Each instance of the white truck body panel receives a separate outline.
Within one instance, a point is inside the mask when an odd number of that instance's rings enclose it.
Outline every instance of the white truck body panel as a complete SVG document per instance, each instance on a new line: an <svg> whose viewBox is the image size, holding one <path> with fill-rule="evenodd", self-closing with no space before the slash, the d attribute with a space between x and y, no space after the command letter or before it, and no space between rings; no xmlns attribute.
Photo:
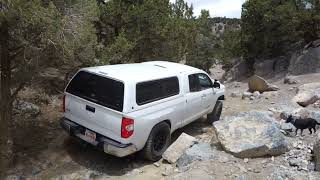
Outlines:
<svg viewBox="0 0 320 180"><path fill-rule="evenodd" d="M171 133L180 128L211 112L215 105L218 98L224 96L224 87L222 84L220 88L210 88L197 92L190 92L189 85L188 75L201 73L209 77L207 73L199 69L184 65L170 62L155 61L137 64L114 65L85 68L79 71L83 71L120 82L124 84L123 101L123 106L122 111L118 111L72 94L65 91L65 112L64 116L69 120L82 126L87 129L123 144L133 144L136 151L142 150L153 127L162 121L166 121L170 122L171 129ZM138 105L136 97L136 87L138 83L161 79L170 77L177 77L179 81L179 94L141 105ZM121 138L121 122L123 117L134 119L134 130L133 135L128 138Z"/></svg>

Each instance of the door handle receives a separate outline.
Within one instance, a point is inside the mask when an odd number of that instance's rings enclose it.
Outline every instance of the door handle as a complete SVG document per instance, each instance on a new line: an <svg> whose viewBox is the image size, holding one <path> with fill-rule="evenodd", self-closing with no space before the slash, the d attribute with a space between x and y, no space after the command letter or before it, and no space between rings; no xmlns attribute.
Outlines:
<svg viewBox="0 0 320 180"><path fill-rule="evenodd" d="M86 110L91 112L94 113L95 113L95 108L92 107L88 105L86 105Z"/></svg>

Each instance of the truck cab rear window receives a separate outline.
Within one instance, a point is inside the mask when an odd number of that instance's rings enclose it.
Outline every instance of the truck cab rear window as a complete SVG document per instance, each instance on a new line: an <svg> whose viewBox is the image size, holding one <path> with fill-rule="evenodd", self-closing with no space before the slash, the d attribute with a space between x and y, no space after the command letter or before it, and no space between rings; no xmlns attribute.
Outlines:
<svg viewBox="0 0 320 180"><path fill-rule="evenodd" d="M179 88L179 82L177 77L170 77L172 78L168 78L157 80L139 83L136 86L136 101L138 105L143 105L152 102L162 99L179 94L180 89Z"/></svg>
<svg viewBox="0 0 320 180"><path fill-rule="evenodd" d="M121 82L84 71L80 71L71 81L66 89L66 92L95 103L121 112L123 110L124 88L124 84Z"/></svg>

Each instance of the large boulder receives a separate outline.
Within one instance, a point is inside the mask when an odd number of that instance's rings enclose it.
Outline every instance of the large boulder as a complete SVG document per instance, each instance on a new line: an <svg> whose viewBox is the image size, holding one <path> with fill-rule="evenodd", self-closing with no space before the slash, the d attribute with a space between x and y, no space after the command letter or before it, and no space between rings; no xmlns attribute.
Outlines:
<svg viewBox="0 0 320 180"><path fill-rule="evenodd" d="M307 49L303 52L302 53L298 52L292 55L292 56L288 70L290 74L294 75L298 75L311 73L315 73L320 72L320 47L314 47L316 48L311 48Z"/></svg>
<svg viewBox="0 0 320 180"><path fill-rule="evenodd" d="M320 100L320 83L308 83L310 84L305 84L298 87L297 94L293 99L293 101L297 103L301 106L305 107L311 104L313 104Z"/></svg>
<svg viewBox="0 0 320 180"><path fill-rule="evenodd" d="M196 143L196 139L193 137L184 133L182 133L179 137L162 155L163 159L172 164L177 162L178 159L182 156L186 149L190 148L192 145Z"/></svg>
<svg viewBox="0 0 320 180"><path fill-rule="evenodd" d="M226 151L232 154L237 157L244 158L250 158L268 156L272 156L279 155L287 151L288 145L284 137L279 128L279 125L275 123L276 120L272 117L272 113L266 112L253 111L251 112L247 112L241 113L235 116L227 116L221 121L214 122L214 128L219 142L221 147Z"/></svg>
<svg viewBox="0 0 320 180"><path fill-rule="evenodd" d="M276 86L268 83L266 80L259 76L255 75L253 76L249 79L248 85L249 87L249 91L252 92L259 91L261 93L268 91L276 91L280 89Z"/></svg>

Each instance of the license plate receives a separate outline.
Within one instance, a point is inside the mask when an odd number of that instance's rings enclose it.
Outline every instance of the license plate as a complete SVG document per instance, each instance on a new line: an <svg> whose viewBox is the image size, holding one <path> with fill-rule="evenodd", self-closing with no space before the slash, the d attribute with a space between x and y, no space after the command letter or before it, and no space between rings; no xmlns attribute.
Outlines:
<svg viewBox="0 0 320 180"><path fill-rule="evenodd" d="M96 139L96 133L93 132L89 130L86 130L85 132L85 136L90 140L94 142Z"/></svg>

